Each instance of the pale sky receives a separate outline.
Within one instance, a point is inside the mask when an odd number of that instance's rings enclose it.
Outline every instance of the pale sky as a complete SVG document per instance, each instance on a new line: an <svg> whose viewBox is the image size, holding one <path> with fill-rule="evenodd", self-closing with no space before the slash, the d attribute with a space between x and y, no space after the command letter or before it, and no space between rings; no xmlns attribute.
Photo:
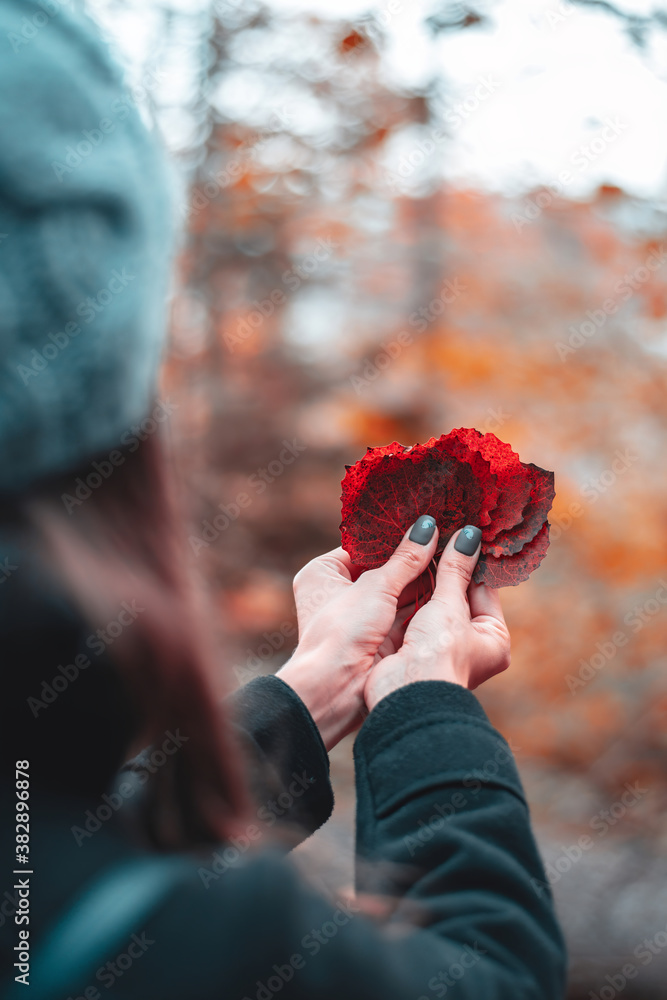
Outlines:
<svg viewBox="0 0 667 1000"><path fill-rule="evenodd" d="M661 201L667 196L667 32L654 31L654 42L646 56L634 47L614 17L576 7L567 0L474 0L470 4L491 17L493 28L474 28L442 34L435 41L422 22L435 7L430 0L271 0L267 5L285 11L309 11L332 17L354 16L374 10L387 32L384 72L408 90L439 74L445 79L451 96L447 126L451 135L441 160L445 179L518 194L538 184L554 184L565 170L567 179L562 186L567 197L583 197L601 183L617 184L632 194ZM135 13L109 26L132 62L140 62L151 43L151 0L135 0ZM394 171L412 147L408 144L389 149L386 169ZM648 0L619 0L625 10L646 14L655 6ZM172 7L190 10L206 7L205 0L172 0ZM106 0L93 0L103 11Z"/></svg>

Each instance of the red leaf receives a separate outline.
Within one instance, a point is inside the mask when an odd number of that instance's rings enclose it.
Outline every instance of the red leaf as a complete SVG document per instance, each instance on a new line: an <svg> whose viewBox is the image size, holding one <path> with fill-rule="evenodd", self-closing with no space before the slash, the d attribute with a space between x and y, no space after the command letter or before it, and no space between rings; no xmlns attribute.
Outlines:
<svg viewBox="0 0 667 1000"><path fill-rule="evenodd" d="M529 498L520 515L520 521L514 528L500 532L485 547L485 551L496 557L512 555L520 551L526 541L535 537L545 522L555 496L554 481L554 473L546 471L532 464L521 463L522 472L525 477L525 483L529 484Z"/></svg>
<svg viewBox="0 0 667 1000"><path fill-rule="evenodd" d="M486 542L503 530L513 528L521 519L521 512L530 499L531 483L524 473L518 454L513 451L510 445L501 441L491 432L483 434L476 430L463 428L451 432L465 442L471 450L476 450L489 462L491 471L497 476L498 499L489 522L490 526L483 531L483 538Z"/></svg>
<svg viewBox="0 0 667 1000"><path fill-rule="evenodd" d="M554 496L553 474L532 465L521 463L517 454L493 434L482 434L474 429L460 428L438 438L407 448L396 442L377 448L369 448L363 458L348 469L342 483L342 545L360 571L381 566L389 557L418 515L431 514L436 520L439 531L438 556L455 530L468 523L482 526L482 549L475 577L493 587L515 584L526 578L541 561L549 544L546 518Z"/></svg>
<svg viewBox="0 0 667 1000"><path fill-rule="evenodd" d="M508 557L497 558L492 555L481 553L473 575L473 581L477 583L484 583L493 588L497 588L505 586L514 586L528 579L530 573L539 566L547 551L549 544L549 523L545 522L533 539L529 541L515 554Z"/></svg>
<svg viewBox="0 0 667 1000"><path fill-rule="evenodd" d="M350 554L355 565L364 569L375 568L383 564L396 547L405 532L421 513L435 516L440 531L439 552L453 532L467 523L476 523L482 510L484 490L476 478L470 465L450 457L437 447L419 444L409 449L395 443L381 448L369 449L364 458L348 469L342 484L342 545Z"/></svg>
<svg viewBox="0 0 667 1000"><path fill-rule="evenodd" d="M490 511L496 508L499 496L496 477L487 456L482 455L476 441L467 439L469 432L465 429L457 429L437 440L433 438L426 443L426 447L432 447L463 462L467 462L471 467L477 479L484 488L484 496L481 507L479 519L476 523L481 527L491 525Z"/></svg>

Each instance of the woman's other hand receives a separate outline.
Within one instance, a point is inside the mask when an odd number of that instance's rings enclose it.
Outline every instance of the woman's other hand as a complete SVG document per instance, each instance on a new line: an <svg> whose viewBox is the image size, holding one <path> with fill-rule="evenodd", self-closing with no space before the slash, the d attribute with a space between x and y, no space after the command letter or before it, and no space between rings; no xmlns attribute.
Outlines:
<svg viewBox="0 0 667 1000"><path fill-rule="evenodd" d="M374 666L367 678L364 696L369 712L385 696L405 685L419 680L445 680L473 689L492 676L506 669L510 662L510 637L504 618L497 590L470 581L479 555L481 532L472 526L466 526L451 538L439 561L435 590L429 602L417 611L407 627L400 649L384 658Z"/></svg>
<svg viewBox="0 0 667 1000"><path fill-rule="evenodd" d="M412 526L388 561L380 568L367 571L356 578L349 556L341 547L312 560L295 576L294 589L299 629L299 642L294 654L277 675L294 689L309 709L328 749L360 725L365 715L364 691L372 666L396 652L403 642L404 622L414 610L412 584L425 571L435 552L438 534L433 517L421 516Z"/></svg>

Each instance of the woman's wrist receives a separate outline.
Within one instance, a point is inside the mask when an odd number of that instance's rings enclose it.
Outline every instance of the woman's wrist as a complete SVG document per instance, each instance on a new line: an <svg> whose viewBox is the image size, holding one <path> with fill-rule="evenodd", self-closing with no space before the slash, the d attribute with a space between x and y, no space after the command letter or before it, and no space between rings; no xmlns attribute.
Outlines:
<svg viewBox="0 0 667 1000"><path fill-rule="evenodd" d="M401 656L400 653L386 658L376 665L371 672L365 686L364 695L365 703L369 713L383 698L409 684L419 681L440 680L458 684L465 687L465 682L456 672L452 666L443 662L436 664L422 663L416 660Z"/></svg>
<svg viewBox="0 0 667 1000"><path fill-rule="evenodd" d="M321 735L327 751L331 750L347 733L351 731L359 720L359 714L363 709L362 693L363 689L363 681L358 684L359 689L356 701L348 687L341 691L332 691L327 684L322 682L322 663L328 661L334 662L341 655L324 643L321 647L304 651L298 647L292 656L276 675L293 689L308 709Z"/></svg>

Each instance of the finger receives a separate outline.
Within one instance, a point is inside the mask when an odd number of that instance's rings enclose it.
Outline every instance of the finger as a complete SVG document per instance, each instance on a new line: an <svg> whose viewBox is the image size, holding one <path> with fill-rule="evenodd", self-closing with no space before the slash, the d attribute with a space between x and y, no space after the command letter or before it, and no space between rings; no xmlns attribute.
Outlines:
<svg viewBox="0 0 667 1000"><path fill-rule="evenodd" d="M452 536L443 552L438 565L434 598L444 602L459 610L465 609L467 615L469 611L466 595L478 559L481 546L481 530L475 526L467 525Z"/></svg>
<svg viewBox="0 0 667 1000"><path fill-rule="evenodd" d="M379 569L369 571L365 576L380 586L384 593L397 600L407 585L413 581L425 570L434 554L437 544L438 532L435 519L428 515L421 515L406 533L389 560Z"/></svg>
<svg viewBox="0 0 667 1000"><path fill-rule="evenodd" d="M354 569L349 555L341 546L311 560L300 570L295 579L295 583L315 586L324 579L338 579L348 582L352 579Z"/></svg>
<svg viewBox="0 0 667 1000"><path fill-rule="evenodd" d="M482 583L470 583L467 593L471 617L473 619L483 616L491 617L499 621L504 625L506 625L498 591Z"/></svg>
<svg viewBox="0 0 667 1000"><path fill-rule="evenodd" d="M327 565L331 566L343 576L350 579L355 571L355 567L353 567L350 555L341 546L325 554L319 558L325 561Z"/></svg>
<svg viewBox="0 0 667 1000"><path fill-rule="evenodd" d="M332 567L336 573L347 580L355 581L360 575L362 571L359 567L353 565L352 560L348 552L340 546L318 558L323 561L326 565Z"/></svg>

